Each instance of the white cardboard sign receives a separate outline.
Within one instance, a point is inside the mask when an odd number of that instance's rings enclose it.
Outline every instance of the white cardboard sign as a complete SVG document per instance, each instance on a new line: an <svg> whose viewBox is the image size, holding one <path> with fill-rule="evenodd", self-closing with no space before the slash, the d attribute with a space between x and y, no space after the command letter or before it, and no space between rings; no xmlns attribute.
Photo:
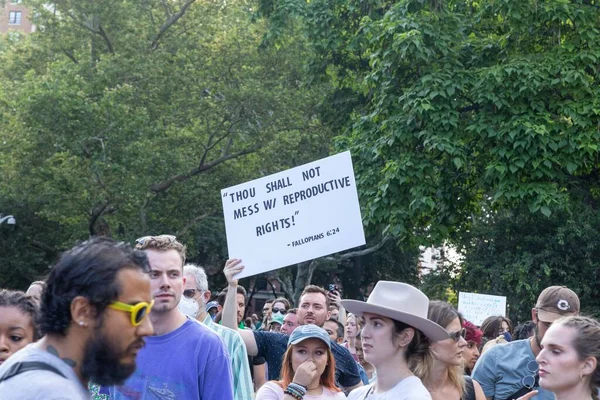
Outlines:
<svg viewBox="0 0 600 400"><path fill-rule="evenodd" d="M480 326L485 319L490 316L506 316L506 297L482 294L462 292L459 292L458 310L464 317L475 325Z"/></svg>
<svg viewBox="0 0 600 400"><path fill-rule="evenodd" d="M365 244L365 239L350 151L339 154L268 176L221 190L229 257L241 259L245 269L237 278L249 276L335 253Z"/></svg>

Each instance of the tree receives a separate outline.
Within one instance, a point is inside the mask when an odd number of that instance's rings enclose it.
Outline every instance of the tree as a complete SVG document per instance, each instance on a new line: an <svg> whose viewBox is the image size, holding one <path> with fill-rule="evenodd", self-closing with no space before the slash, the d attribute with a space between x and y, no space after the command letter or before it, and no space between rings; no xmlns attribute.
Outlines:
<svg viewBox="0 0 600 400"><path fill-rule="evenodd" d="M600 250L597 239L600 229L600 218L596 210L588 206L579 206L574 213L560 212L554 213L551 218L538 214L532 216L527 208L502 213L492 216L486 221L478 220L473 223L472 228L464 237L460 247L466 256L454 284L455 290L482 292L507 296L508 300L510 316L513 320L522 322L531 319L531 310L534 306L539 293L549 285L564 285L575 291L580 298L583 314L600 316L600 311L597 300L599 293L598 289Z"/></svg>
<svg viewBox="0 0 600 400"><path fill-rule="evenodd" d="M41 229L35 240L53 252L29 267L36 271L44 270L60 250L71 247L75 241L94 235L107 235L130 242L143 234L175 233L188 244L191 258L205 261L209 266L222 263L224 248L219 189L310 161L330 151L330 132L315 118L319 88L304 88L299 84L306 47L301 40L290 40L280 49L258 49L265 27L261 21L252 21L252 3L241 1L230 3L183 1L120 1L84 2L69 0L55 1L53 8L47 8L44 1L30 0L39 30L25 39L5 38L0 53L0 132L3 157L0 161L0 198L4 213L19 209L19 246L34 239L38 227L49 225L53 230ZM24 280L33 280L33 272L21 268L21 281L0 277L0 285L22 286Z"/></svg>
<svg viewBox="0 0 600 400"><path fill-rule="evenodd" d="M338 139L338 148L351 149L354 157L365 223L368 228L385 232L410 246L422 243L439 243L453 233L468 229L471 215L479 213L490 198L494 209L508 209L525 205L530 211L548 216L578 201L597 202L599 98L598 72L600 12L595 2L554 0L541 4L534 2L488 1L325 1L308 2L263 2L264 13L278 26L295 16L303 24L315 50L312 62L315 79L326 79L336 86L338 121L346 121L347 134Z"/></svg>

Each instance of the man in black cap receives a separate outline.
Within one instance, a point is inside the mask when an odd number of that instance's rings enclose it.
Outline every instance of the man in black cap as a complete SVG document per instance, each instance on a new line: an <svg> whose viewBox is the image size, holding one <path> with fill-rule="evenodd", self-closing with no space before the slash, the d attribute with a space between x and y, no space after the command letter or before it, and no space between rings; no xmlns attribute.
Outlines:
<svg viewBox="0 0 600 400"><path fill-rule="evenodd" d="M485 352L477 362L472 374L473 379L479 382L487 398L496 400L515 399L533 390L539 391L533 400L551 400L555 398L554 394L539 387L538 365L535 359L541 350L540 344L547 330L554 321L564 316L578 315L580 311L580 302L578 296L571 290L563 286L552 286L543 290L539 296L536 305L532 310L532 320L536 324L534 336L527 339L514 341L500 346L496 346Z"/></svg>

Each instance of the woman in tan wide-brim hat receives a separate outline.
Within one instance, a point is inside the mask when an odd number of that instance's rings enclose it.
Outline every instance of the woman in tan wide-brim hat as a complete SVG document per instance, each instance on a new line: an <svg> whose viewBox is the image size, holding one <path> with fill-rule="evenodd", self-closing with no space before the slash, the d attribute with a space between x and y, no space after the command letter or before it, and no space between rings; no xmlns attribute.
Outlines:
<svg viewBox="0 0 600 400"><path fill-rule="evenodd" d="M429 300L421 291L407 284L387 281L379 281L366 302L351 300L342 300L342 306L347 310L364 319L364 326L361 333L361 339L365 360L374 366L377 378L374 383L354 390L349 395L349 400L431 400L431 396L420 380L409 369L408 360L425 336L431 341L448 340L449 334L443 327L427 319Z"/></svg>

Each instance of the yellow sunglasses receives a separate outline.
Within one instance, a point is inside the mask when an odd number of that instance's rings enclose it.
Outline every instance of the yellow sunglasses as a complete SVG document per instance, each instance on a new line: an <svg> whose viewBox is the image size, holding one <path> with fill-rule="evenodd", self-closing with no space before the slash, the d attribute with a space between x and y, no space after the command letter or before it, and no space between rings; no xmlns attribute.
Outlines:
<svg viewBox="0 0 600 400"><path fill-rule="evenodd" d="M150 302L152 303L142 302L132 305L121 302L116 301L110 304L109 307L118 310L130 313L131 319L131 323L134 327L140 325L150 312L154 304L154 299Z"/></svg>

